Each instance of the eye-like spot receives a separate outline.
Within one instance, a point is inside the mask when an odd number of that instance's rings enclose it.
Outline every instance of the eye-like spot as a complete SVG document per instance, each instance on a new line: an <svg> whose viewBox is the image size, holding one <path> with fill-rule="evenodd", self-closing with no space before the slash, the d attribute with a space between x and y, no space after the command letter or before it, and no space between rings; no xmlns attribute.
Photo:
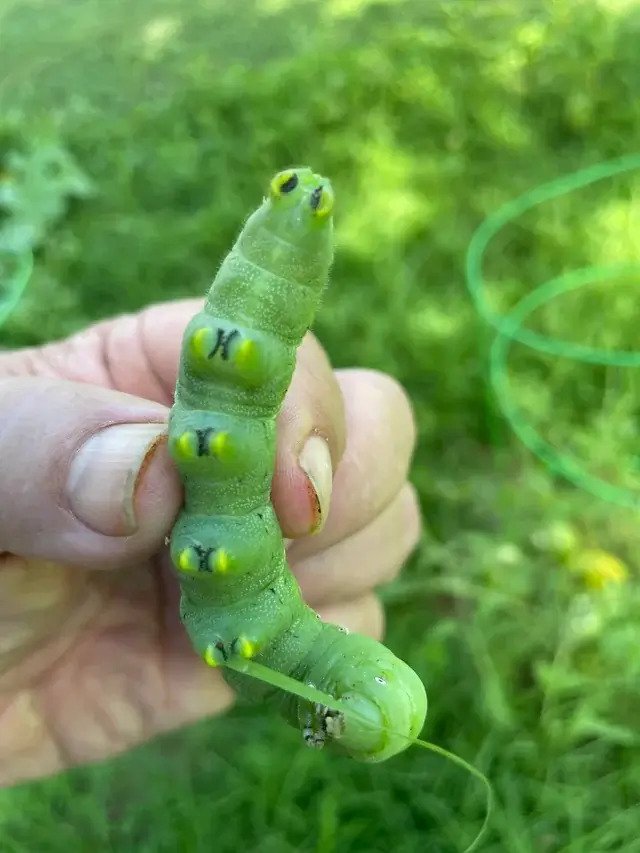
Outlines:
<svg viewBox="0 0 640 853"><path fill-rule="evenodd" d="M385 679L380 676L375 676L374 679L378 684L382 685L386 685L387 683Z"/></svg>
<svg viewBox="0 0 640 853"><path fill-rule="evenodd" d="M282 197L282 195L290 193L298 186L299 180L298 174L294 170L288 169L274 175L270 183L269 190L271 198L276 200Z"/></svg>
<svg viewBox="0 0 640 853"><path fill-rule="evenodd" d="M281 184L280 188L280 192L284 194L288 193L292 191L297 187L299 180L298 175L294 172L290 177Z"/></svg>

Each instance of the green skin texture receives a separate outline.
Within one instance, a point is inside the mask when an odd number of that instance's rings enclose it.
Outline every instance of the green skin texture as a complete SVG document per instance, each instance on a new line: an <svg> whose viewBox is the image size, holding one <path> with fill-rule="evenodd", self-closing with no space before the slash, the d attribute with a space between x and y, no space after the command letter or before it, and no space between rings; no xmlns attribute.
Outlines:
<svg viewBox="0 0 640 853"><path fill-rule="evenodd" d="M323 622L302 600L300 589L287 564L283 539L269 496L275 460L275 420L292 377L298 345L311 324L328 279L333 252L332 217L314 204L319 196L331 206L333 195L329 181L302 167L285 173L295 176L293 189L273 190L256 212L249 218L212 284L203 310L194 317L185 330L175 400L169 423L169 447L185 486L185 504L171 535L171 556L181 584L181 616L196 651L215 666L240 652L240 637L251 642L255 661L333 696L353 712L340 714L341 730L323 731L323 707L223 666L224 677L242 698L275 706L296 727L319 734L314 746L330 741L361 761L381 761L401 751L419 734L426 716L427 702L424 686L414 671L377 641ZM226 433L224 453L207 443L221 433ZM215 561L222 550L227 559L222 571ZM189 554L188 567L181 565L180 554Z"/></svg>

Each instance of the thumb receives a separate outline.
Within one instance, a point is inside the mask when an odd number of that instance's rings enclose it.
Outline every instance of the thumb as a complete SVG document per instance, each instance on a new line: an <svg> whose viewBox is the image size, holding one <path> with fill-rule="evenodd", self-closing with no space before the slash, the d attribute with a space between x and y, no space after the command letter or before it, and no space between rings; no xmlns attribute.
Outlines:
<svg viewBox="0 0 640 853"><path fill-rule="evenodd" d="M114 567L150 556L160 548L180 508L181 485L166 448L166 422L169 410L163 405L100 387L45 378L24 377L0 380L0 549L23 556L98 567Z"/></svg>

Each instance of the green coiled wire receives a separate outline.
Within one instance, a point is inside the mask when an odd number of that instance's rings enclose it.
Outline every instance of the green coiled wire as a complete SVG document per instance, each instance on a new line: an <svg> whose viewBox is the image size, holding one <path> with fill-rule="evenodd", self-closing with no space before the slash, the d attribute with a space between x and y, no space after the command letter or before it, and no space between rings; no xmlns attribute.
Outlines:
<svg viewBox="0 0 640 853"><path fill-rule="evenodd" d="M624 275L640 275L640 264L623 263L572 270L540 285L524 297L508 314L498 315L489 304L483 272L483 262L489 244L502 228L524 213L541 204L602 180L640 168L640 154L633 154L592 166L534 188L508 203L484 220L472 237L466 254L466 280L469 291L480 316L496 330L497 334L491 347L489 359L489 379L503 414L520 440L553 471L594 496L624 507L640 508L640 494L612 484L588 472L580 462L548 443L522 413L514 402L508 375L508 357L511 344L516 341L537 351L595 365L619 367L640 367L640 350L610 350L587 346L546 336L524 328L525 322L534 311L555 298L582 287Z"/></svg>

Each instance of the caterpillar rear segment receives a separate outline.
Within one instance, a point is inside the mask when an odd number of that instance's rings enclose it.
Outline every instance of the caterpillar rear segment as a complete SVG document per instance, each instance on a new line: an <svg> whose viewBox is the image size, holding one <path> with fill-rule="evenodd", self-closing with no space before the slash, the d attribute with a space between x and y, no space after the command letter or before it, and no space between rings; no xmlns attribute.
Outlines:
<svg viewBox="0 0 640 853"><path fill-rule="evenodd" d="M327 281L333 253L332 214L334 198L330 182L305 167L278 173L271 182L267 198L247 222L213 282L202 311L193 318L185 332L174 406L170 416L169 448L185 484L185 505L171 535L171 556L181 584L181 615L195 649L210 666L222 666L226 680L246 698L276 704L312 747L334 742L359 760L380 761L404 749L421 730L427 710L425 688L412 670L379 643L322 623L304 601L287 563L282 536L269 498L275 458L275 420L292 377L297 347L312 321ZM223 667L232 654L251 659L330 694L355 712L351 715L306 701Z"/></svg>

